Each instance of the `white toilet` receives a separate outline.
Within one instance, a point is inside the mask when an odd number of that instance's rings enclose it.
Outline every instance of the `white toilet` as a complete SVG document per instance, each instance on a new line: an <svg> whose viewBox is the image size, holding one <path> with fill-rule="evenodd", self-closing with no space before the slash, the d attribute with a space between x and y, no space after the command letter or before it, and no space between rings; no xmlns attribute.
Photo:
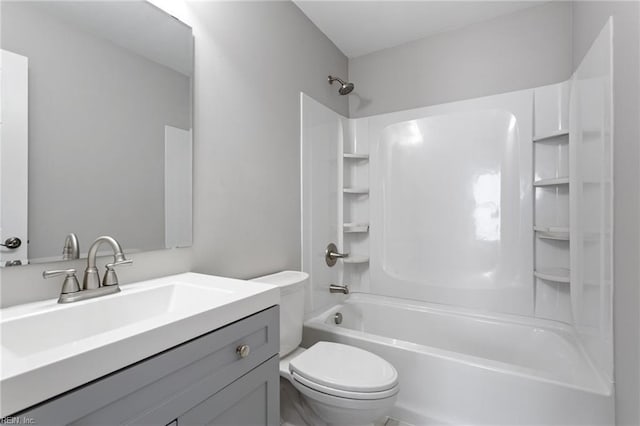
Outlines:
<svg viewBox="0 0 640 426"><path fill-rule="evenodd" d="M304 308L304 287L308 280L308 273L294 271L286 271L253 279L280 287L280 375L288 380L303 396L316 415L329 424L340 425L355 425L370 424L388 413L395 403L399 388L397 372L391 364L373 353L352 346L328 342L319 342L307 349L298 347L302 339Z"/></svg>

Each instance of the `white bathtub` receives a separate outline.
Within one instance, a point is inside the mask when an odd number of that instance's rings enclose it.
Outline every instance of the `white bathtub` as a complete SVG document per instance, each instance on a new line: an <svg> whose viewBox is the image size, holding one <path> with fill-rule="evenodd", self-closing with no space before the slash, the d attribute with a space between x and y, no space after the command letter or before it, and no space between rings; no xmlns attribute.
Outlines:
<svg viewBox="0 0 640 426"><path fill-rule="evenodd" d="M391 362L399 372L401 388L395 415L406 421L421 424L427 423L513 425L519 424L542 425L561 425L582 424L605 425L614 423L612 385L605 382L591 364L571 327L556 322L508 315L482 314L445 306L364 294L353 294L344 302L305 322L303 346L308 346L320 340L350 344L376 353ZM338 326L333 319L337 312L342 313L342 323Z"/></svg>

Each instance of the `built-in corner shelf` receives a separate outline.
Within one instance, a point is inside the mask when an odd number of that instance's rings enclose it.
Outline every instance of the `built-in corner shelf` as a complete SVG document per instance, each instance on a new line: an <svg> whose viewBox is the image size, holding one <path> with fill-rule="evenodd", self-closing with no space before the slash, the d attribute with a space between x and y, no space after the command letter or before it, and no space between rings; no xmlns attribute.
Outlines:
<svg viewBox="0 0 640 426"><path fill-rule="evenodd" d="M548 141L557 137L559 142L560 141L562 140L566 140L566 138L558 138L558 137L562 136L566 136L569 135L569 131L565 129L564 130L560 130L556 132L552 132L547 134L541 135L537 135L533 138L533 142L539 142Z"/></svg>
<svg viewBox="0 0 640 426"><path fill-rule="evenodd" d="M548 227L534 226L534 230L539 238L546 239L556 240L569 241L569 228L565 227Z"/></svg>
<svg viewBox="0 0 640 426"><path fill-rule="evenodd" d="M368 160L370 155L366 154L346 153L345 153L343 155L345 160L346 159L363 160Z"/></svg>
<svg viewBox="0 0 640 426"><path fill-rule="evenodd" d="M554 186L563 185L569 184L569 177L558 177L554 178L551 178L541 179L534 182L533 185L535 187Z"/></svg>
<svg viewBox="0 0 640 426"><path fill-rule="evenodd" d="M343 160L338 167L342 167L342 178L347 177L343 182L342 215L338 217L342 224L342 229L346 251L350 253L348 257L343 258L342 261L345 266L345 279L360 280L362 275L369 266L368 245L369 234L368 212L369 194L368 181L369 154L353 152L355 148L347 148L347 152L342 152ZM366 185L364 187L358 185Z"/></svg>
<svg viewBox="0 0 640 426"><path fill-rule="evenodd" d="M534 272L534 276L541 279L554 282L561 283L570 283L570 272L567 268L555 268L539 268Z"/></svg>
<svg viewBox="0 0 640 426"><path fill-rule="evenodd" d="M344 232L347 233L365 233L369 231L369 224L363 223L344 223L343 228Z"/></svg>
<svg viewBox="0 0 640 426"><path fill-rule="evenodd" d="M369 261L369 257L364 255L351 255L351 254L347 257L342 259L345 264L361 264L368 263Z"/></svg>
<svg viewBox="0 0 640 426"><path fill-rule="evenodd" d="M369 189L368 188L348 187L347 188L343 188L343 192L346 194L367 194L369 193Z"/></svg>

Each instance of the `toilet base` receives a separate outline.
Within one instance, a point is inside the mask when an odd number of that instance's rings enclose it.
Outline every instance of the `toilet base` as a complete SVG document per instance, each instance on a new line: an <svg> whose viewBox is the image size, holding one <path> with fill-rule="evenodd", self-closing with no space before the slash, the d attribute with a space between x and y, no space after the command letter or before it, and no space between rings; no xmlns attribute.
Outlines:
<svg viewBox="0 0 640 426"><path fill-rule="evenodd" d="M328 423L319 416L312 408L305 397L295 389L289 380L280 377L280 404L281 426L344 426L344 423ZM386 420L386 416L382 416L376 423L368 423L354 424L350 421L348 426L383 426Z"/></svg>
<svg viewBox="0 0 640 426"><path fill-rule="evenodd" d="M324 404L323 402L306 398L309 405L315 413L319 417L326 422L327 426L347 426L374 426L373 422L386 416L389 412L391 407L385 406L376 409L356 410L352 408L344 408L333 405Z"/></svg>
<svg viewBox="0 0 640 426"><path fill-rule="evenodd" d="M280 414L282 426L328 426L328 424L317 415L311 408L304 397L294 388L290 381L282 377L280 379Z"/></svg>

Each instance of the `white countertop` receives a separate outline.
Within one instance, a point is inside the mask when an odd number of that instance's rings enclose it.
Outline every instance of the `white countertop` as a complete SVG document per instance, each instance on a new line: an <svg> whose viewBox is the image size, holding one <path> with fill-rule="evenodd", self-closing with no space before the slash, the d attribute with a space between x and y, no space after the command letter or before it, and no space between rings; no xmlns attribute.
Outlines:
<svg viewBox="0 0 640 426"><path fill-rule="evenodd" d="M185 273L121 286L121 293L68 304L58 304L56 299L0 309L1 350L0 355L0 417L5 417L184 342L279 303L279 291L277 287L262 283L193 273Z"/></svg>

